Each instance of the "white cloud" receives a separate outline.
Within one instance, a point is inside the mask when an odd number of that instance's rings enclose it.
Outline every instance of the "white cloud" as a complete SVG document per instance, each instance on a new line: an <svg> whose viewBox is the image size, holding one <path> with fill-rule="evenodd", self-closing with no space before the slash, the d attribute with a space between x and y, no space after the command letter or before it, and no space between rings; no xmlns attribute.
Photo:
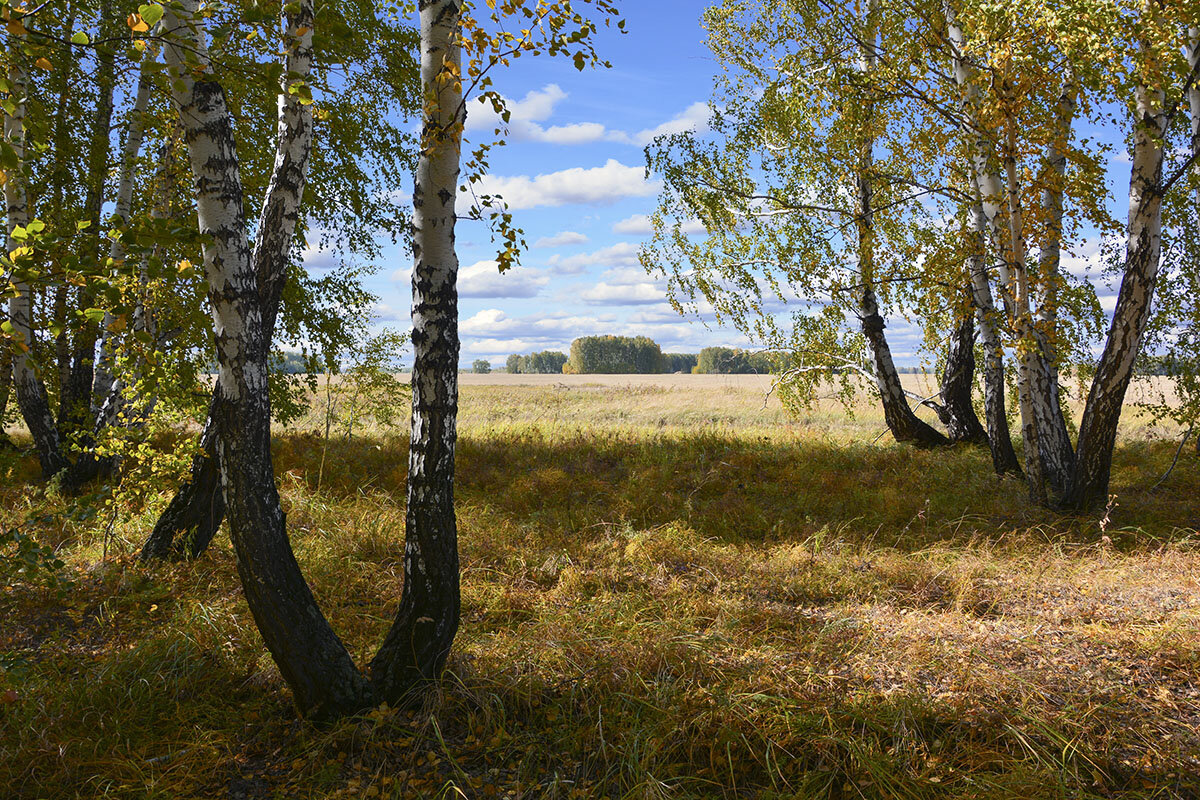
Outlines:
<svg viewBox="0 0 1200 800"><path fill-rule="evenodd" d="M504 273L500 273L495 260L484 260L459 270L458 279L458 293L460 297L481 298L497 298L501 297L520 298L534 297L549 280L548 276L526 267L512 267Z"/></svg>
<svg viewBox="0 0 1200 800"><path fill-rule="evenodd" d="M621 131L610 131L602 123L584 122L546 127L541 125L553 115L557 105L568 97L568 93L555 84L549 84L541 89L532 90L519 100L504 97L505 107L510 113L508 127L508 138L517 141L531 141L565 145L584 144L603 140L614 141L627 141L629 137ZM476 107L469 110L466 127L468 134L479 131L490 133L504 125L488 98L480 98Z"/></svg>
<svg viewBox="0 0 1200 800"><path fill-rule="evenodd" d="M386 322L409 321L411 316L408 310L401 311L385 303L376 302L371 305L369 312L374 322Z"/></svg>
<svg viewBox="0 0 1200 800"><path fill-rule="evenodd" d="M707 103L703 102L697 102L692 104L676 117L653 128L640 131L632 137L636 144L643 145L649 144L658 136L680 133L690 130L700 132L707 130L710 113Z"/></svg>
<svg viewBox="0 0 1200 800"><path fill-rule="evenodd" d="M619 221L612 226L612 231L615 233L631 235L648 235L653 233L653 226L649 216L645 214L636 214Z"/></svg>
<svg viewBox="0 0 1200 800"><path fill-rule="evenodd" d="M611 158L603 166L590 168L577 167L530 177L525 175L511 176L486 176L474 187L478 195L501 195L507 207L514 210L541 207L555 207L572 204L609 205L627 197L641 197L658 193L660 186L659 181L646 181L644 168L627 166Z"/></svg>
<svg viewBox="0 0 1200 800"><path fill-rule="evenodd" d="M332 248L306 245L301 253L302 263L306 270L313 272L323 271L332 269L338 265L339 259L336 251Z"/></svg>
<svg viewBox="0 0 1200 800"><path fill-rule="evenodd" d="M649 235L653 233L654 229L649 215L643 214L636 214L614 223L612 230L616 233L630 235ZM686 234L701 234L706 230L703 224L697 219L691 219L683 224L682 231Z"/></svg>
<svg viewBox="0 0 1200 800"><path fill-rule="evenodd" d="M460 333L465 337L516 338L543 343L604 331L613 325L615 316L607 314L592 316L573 315L565 313L539 314L516 318L510 317L499 309L485 309L460 323Z"/></svg>
<svg viewBox="0 0 1200 800"><path fill-rule="evenodd" d="M664 302L655 306L639 310L630 315L628 319L631 324L657 324L668 323L677 324L684 320L680 314L669 304Z"/></svg>
<svg viewBox="0 0 1200 800"><path fill-rule="evenodd" d="M550 248L583 244L589 241L588 237L584 234L572 231L563 231L548 237L543 237L539 239L532 244L532 248Z"/></svg>
<svg viewBox="0 0 1200 800"><path fill-rule="evenodd" d="M664 302L664 292L659 286L650 282L622 284L616 284L605 282L600 282L581 293L580 297L586 302L594 304L631 305L658 304Z"/></svg>
<svg viewBox="0 0 1200 800"><path fill-rule="evenodd" d="M566 257L555 254L547 260L547 264L561 274L577 274L592 266L616 267L621 266L634 266L640 263L638 259L639 246L632 243L619 243L612 246L588 253L583 253Z"/></svg>

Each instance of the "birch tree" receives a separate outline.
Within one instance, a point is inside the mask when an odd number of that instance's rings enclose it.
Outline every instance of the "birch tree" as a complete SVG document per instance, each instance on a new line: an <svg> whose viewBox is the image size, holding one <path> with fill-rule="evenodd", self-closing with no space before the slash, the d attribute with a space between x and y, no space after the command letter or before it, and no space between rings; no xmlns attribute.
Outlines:
<svg viewBox="0 0 1200 800"><path fill-rule="evenodd" d="M818 380L864 372L874 381L889 429L896 440L926 446L946 444L948 439L914 414L897 373L885 329L884 303L899 309L918 294L926 280L911 222L927 213L921 201L939 189L923 185L904 156L906 131L899 126L891 75L880 56L904 37L904 18L888 7L777 2L751 12L743 3L731 2L708 9L705 18L711 47L723 67L713 100L712 134L667 136L648 148L647 167L665 179L653 240L643 253L643 264L667 275L677 309L699 311L707 307L760 345L794 352L797 362L787 373L793 393L808 395ZM964 418L960 431L971 436L974 410L959 403L954 409ZM702 242L693 239L684 228L695 217L707 230ZM784 303L797 307L787 324L775 317ZM951 372L971 381L960 361Z"/></svg>

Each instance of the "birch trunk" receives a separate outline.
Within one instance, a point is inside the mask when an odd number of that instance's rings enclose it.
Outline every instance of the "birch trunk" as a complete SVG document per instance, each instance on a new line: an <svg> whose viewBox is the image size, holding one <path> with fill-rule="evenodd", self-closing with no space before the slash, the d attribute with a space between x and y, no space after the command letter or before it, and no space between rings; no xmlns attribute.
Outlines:
<svg viewBox="0 0 1200 800"><path fill-rule="evenodd" d="M18 268L10 276L14 293L9 302L8 315L16 341L12 357L12 382L20 410L35 445L43 475L47 480L68 466L44 384L33 361L34 334L32 325L33 315L33 288ZM8 73L14 110L4 118L4 138L14 152L18 165L15 174L10 174L4 185L7 220L7 247L10 255L22 245L12 235L16 228L27 226L30 220L26 189L25 152L26 77L19 63L23 56L18 50L13 55ZM22 37L14 37L19 49Z"/></svg>
<svg viewBox="0 0 1200 800"><path fill-rule="evenodd" d="M288 18L288 38L292 45L288 51L284 82L280 90L276 155L272 175L259 217L253 262L262 313L264 364L272 341L287 272L288 260L298 220L311 150L313 126L312 109L287 90L291 80L306 80L311 71L313 12L311 3L302 3ZM215 405L211 405L188 481L183 484L158 520L141 553L142 559L168 556L196 558L206 550L219 528L225 509L218 482L214 478L220 469L212 415ZM214 400L220 389L220 379L214 389Z"/></svg>
<svg viewBox="0 0 1200 800"><path fill-rule="evenodd" d="M860 146L857 182L858 208L856 223L858 239L858 264L862 285L859 301L861 328L872 355L876 382L887 426L897 442L908 442L921 446L938 446L950 443L943 435L916 416L910 407L891 354L884 331L885 323L879 312L875 286L875 248L874 211L872 177L874 138L868 131ZM859 72L866 77L875 70L877 63L876 41L878 36L875 19L879 0L870 0L863 21L863 40L860 46ZM873 123L874 109L868 100L865 104L864 125L868 130Z"/></svg>
<svg viewBox="0 0 1200 800"><path fill-rule="evenodd" d="M1069 480L1074 461L1074 449L1062 409L1059 380L1057 342L1059 291L1063 282L1060 269L1064 211L1063 192L1066 176L1066 148L1069 143L1076 106L1074 82L1069 77L1064 84L1057 108L1057 139L1049 144L1046 151L1046 182L1042 200L1047 219L1047 231L1040 248L1039 263L1041 294L1038 301L1037 324L1034 330L1039 347L1039 371L1035 385L1035 396L1041 400L1039 429L1047 475L1056 494L1061 494Z"/></svg>
<svg viewBox="0 0 1200 800"><path fill-rule="evenodd" d="M1009 257L1006 271L1002 271L1002 280L1010 287L1008 291L1013 303L1012 322L1018 337L1018 397L1020 403L1026 479L1029 484L1031 500L1046 505L1050 496L1047 481L1053 479L1048 472L1042 433L1046 416L1045 372L1040 360L1040 344L1033 328L1030 307L1030 288L1026 265L1023 217L1014 151L1015 121L1008 120L1010 150L1005 158L1008 230L1007 252ZM992 218L992 229L1002 238L997 218Z"/></svg>
<svg viewBox="0 0 1200 800"><path fill-rule="evenodd" d="M946 361L940 384L944 414L940 415L946 424L949 437L952 442L966 442L985 445L989 443L988 433L978 419L973 402L974 381L976 368L974 350L976 335L974 315L969 311L960 316L950 337Z"/></svg>
<svg viewBox="0 0 1200 800"><path fill-rule="evenodd" d="M419 689L440 677L458 627L460 612L459 572L454 497L454 481L459 350L456 283L458 264L455 248L456 199L464 118L460 52L457 42L461 11L460 0L420 0L421 77L425 92L422 143L414 185L413 334L415 361L412 373L413 407L408 479L403 589L398 613L370 667L370 674L382 698L391 703L413 698Z"/></svg>
<svg viewBox="0 0 1200 800"><path fill-rule="evenodd" d="M1013 446L1007 416L1004 356L998 328L998 314L994 304L987 268L987 223L981 202L977 179L972 177L975 200L972 206L973 234L974 244L971 257L971 284L981 345L984 355L984 402L993 466L997 474L1021 474L1021 468Z"/></svg>
<svg viewBox="0 0 1200 800"><path fill-rule="evenodd" d="M943 7L947 23L947 35L951 46L955 80L962 95L964 127L973 168L973 178L979 193L979 209L982 213L998 266L1000 296L1011 327L1018 337L1017 358L1017 378L1026 477L1033 501L1043 503L1048 499L1039 430L1039 401L1035 394L1035 377L1040 371L1039 349L1031 335L1022 220L1014 158L1005 159L1010 174L1007 183L996 168L996 148L981 124L979 112L980 92L975 71L965 58L966 38L958 24L951 3L945 3ZM1003 219L1007 199L1008 225Z"/></svg>
<svg viewBox="0 0 1200 800"><path fill-rule="evenodd" d="M374 698L370 687L323 616L295 560L275 485L270 448L270 412L267 387L266 333L250 249L231 117L221 85L212 74L204 36L196 19L196 0L184 0L177 8L171 5L163 20L172 35L166 54L195 182L199 226L206 239L203 249L216 342L219 387L212 400L216 444L231 536L248 605L265 642L303 715L319 719L342 715L368 706Z"/></svg>
<svg viewBox="0 0 1200 800"><path fill-rule="evenodd" d="M1123 278L1108 335L1089 394L1080 429L1074 472L1062 504L1076 510L1088 510L1106 502L1118 421L1150 312L1154 287L1160 264L1161 234L1161 191L1166 121L1163 90L1139 84L1136 89L1136 104L1126 258Z"/></svg>

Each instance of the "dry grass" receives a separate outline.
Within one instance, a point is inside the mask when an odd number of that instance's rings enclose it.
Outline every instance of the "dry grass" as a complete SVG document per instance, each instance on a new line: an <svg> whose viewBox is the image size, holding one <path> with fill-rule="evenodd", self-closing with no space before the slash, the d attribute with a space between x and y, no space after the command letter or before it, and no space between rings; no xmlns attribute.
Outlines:
<svg viewBox="0 0 1200 800"><path fill-rule="evenodd" d="M1200 796L1200 554L1195 531L1200 504L1200 465L1189 453L1157 494L1148 491L1174 455L1169 441L1146 441L1136 419L1117 456L1109 519L1063 517L1028 507L1022 485L990 475L986 453L970 449L928 453L872 440L883 424L866 404L851 418L827 404L794 421L745 381L691 383L675 379L655 383L579 381L527 386L464 383L458 485L465 615L445 685L420 713L383 710L320 731L298 721L241 598L231 553L224 542L200 562L143 569L130 560L158 506L123 509L103 551L108 520L74 512L29 482L35 467L28 458L4 460L0 507L5 523L52 512L36 529L67 558L75 585L62 596L20 582L0 596L0 652L23 661L1 679L19 698L0 707L0 784L14 797L630 797L1039 798ZM399 596L405 440L386 436L332 444L317 492L320 439L294 430L277 443L280 484L298 557L333 623L360 662L371 656Z"/></svg>

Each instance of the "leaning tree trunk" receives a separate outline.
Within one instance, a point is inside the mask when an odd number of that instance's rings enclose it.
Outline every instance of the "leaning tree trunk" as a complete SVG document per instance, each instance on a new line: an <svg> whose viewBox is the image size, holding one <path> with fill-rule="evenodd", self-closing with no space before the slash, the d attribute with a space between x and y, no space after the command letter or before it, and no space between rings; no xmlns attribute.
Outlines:
<svg viewBox="0 0 1200 800"><path fill-rule="evenodd" d="M459 45L460 0L428 0L420 4L421 74L425 95L422 140L414 190L413 334L415 359L412 375L413 405L407 495L404 579L399 611L369 670L382 699L395 703L415 696L419 689L440 677L458 627L460 612L459 571L454 500L454 482L459 350L456 283L458 264L454 243L455 211L464 116Z"/></svg>
<svg viewBox="0 0 1200 800"><path fill-rule="evenodd" d="M292 552L274 478L271 451L267 350L260 298L250 250L232 122L222 86L212 73L205 38L196 18L196 0L171 5L164 18L171 35L167 49L174 98L183 127L196 188L196 205L215 332L219 389L213 397L213 418L228 520L245 596L258 628L302 714L314 718L329 718L364 708L374 700L371 688L322 614ZM295 30L289 46L311 47L311 28ZM311 2L300 0L308 19L312 19Z"/></svg>
<svg viewBox="0 0 1200 800"><path fill-rule="evenodd" d="M859 299L859 314L862 330L871 352L876 382L887 426L897 442L908 442L921 446L938 446L950 443L942 434L917 417L910 407L891 354L884 331L885 323L879 312L875 286L875 256L874 195L872 179L874 138L868 133L859 144L858 165L856 180L858 207L856 217L858 267L862 283ZM867 76L875 70L878 61L876 15L878 11L878 0L869 0L863 22L863 35L860 45L859 72ZM865 127L870 128L874 111L872 102L868 99L862 105Z"/></svg>
<svg viewBox="0 0 1200 800"><path fill-rule="evenodd" d="M1013 446L1007 416L1004 356L998 328L998 315L994 303L987 268L986 250L987 242L987 221L982 207L977 179L971 177L975 200L971 207L972 223L971 285L979 332L979 337L984 356L984 406L994 470L999 474L1021 474L1021 467Z"/></svg>
<svg viewBox="0 0 1200 800"><path fill-rule="evenodd" d="M949 440L938 431L915 415L910 407L884 333L885 323L879 312L875 294L871 287L867 286L862 289L860 297L860 313L862 329L873 358L875 378L884 412L885 422L896 441L910 443L923 447L943 446L949 444Z"/></svg>
<svg viewBox="0 0 1200 800"><path fill-rule="evenodd" d="M292 83L306 80L311 71L312 53L311 43L312 9L304 3L288 18L289 35L295 44L288 52L284 83L280 91L276 156L272 175L259 217L253 262L262 313L263 347L269 352L286 279L288 260L298 220L311 149L313 126L311 106L301 102L297 95L287 91ZM190 475L158 520L141 553L142 559L168 556L196 558L206 550L217 532L225 512L218 476L220 472L212 414L216 408L215 397L221 390L219 376L199 449L192 462Z"/></svg>
<svg viewBox="0 0 1200 800"><path fill-rule="evenodd" d="M1136 91L1136 108L1126 258L1124 273L1107 339L1091 387L1080 428L1074 471L1062 502L1064 506L1077 510L1088 510L1104 502L1107 496L1113 452L1121 410L1150 313L1154 287L1160 264L1162 183L1166 121L1163 91L1138 84Z"/></svg>
<svg viewBox="0 0 1200 800"><path fill-rule="evenodd" d="M27 259L18 257L10 277L13 293L9 302L8 315L15 341L12 362L13 385L19 406L34 443L44 478L50 478L68 466L44 384L33 361L33 288L24 272L28 267ZM8 251L11 257L23 245L12 236L16 228L27 226L30 221L26 189L25 148L26 78L19 62L24 56L18 49L13 54L8 76L12 109L4 118L4 137L15 156L18 165L3 186L7 212ZM23 38L15 37L16 43L21 44Z"/></svg>
<svg viewBox="0 0 1200 800"><path fill-rule="evenodd" d="M980 422L974 408L973 395L975 372L976 368L974 350L976 335L974 315L970 307L960 315L950 337L946 361L940 384L943 413L939 415L944 419L951 442L966 442L984 445L989 443L988 433Z"/></svg>

